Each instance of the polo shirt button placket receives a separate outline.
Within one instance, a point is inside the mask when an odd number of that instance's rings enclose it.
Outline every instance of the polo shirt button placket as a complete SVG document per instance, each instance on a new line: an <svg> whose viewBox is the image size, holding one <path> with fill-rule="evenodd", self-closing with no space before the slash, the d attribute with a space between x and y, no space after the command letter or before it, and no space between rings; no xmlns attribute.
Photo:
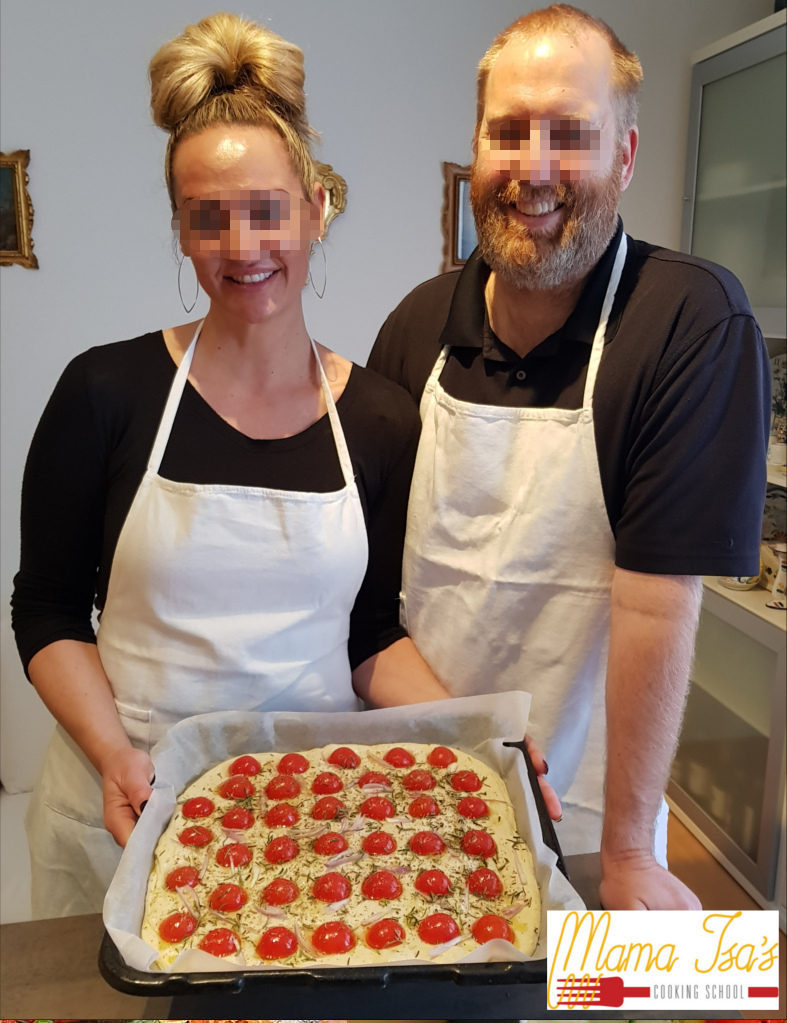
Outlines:
<svg viewBox="0 0 787 1023"><path fill-rule="evenodd" d="M526 379L527 375L526 370L521 369L515 372L515 376L518 381L522 382Z"/></svg>

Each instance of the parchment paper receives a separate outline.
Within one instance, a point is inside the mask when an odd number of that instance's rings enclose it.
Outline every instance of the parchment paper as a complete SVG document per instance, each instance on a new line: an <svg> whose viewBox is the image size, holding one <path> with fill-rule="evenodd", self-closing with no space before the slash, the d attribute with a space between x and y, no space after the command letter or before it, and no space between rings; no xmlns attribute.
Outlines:
<svg viewBox="0 0 787 1023"><path fill-rule="evenodd" d="M433 743L454 746L486 763L502 776L512 801L519 833L526 840L533 855L542 906L540 935L533 959L546 958L546 912L551 909L583 909L585 904L556 866L556 854L543 843L537 809L521 751L503 746L503 741L521 741L525 733L530 703L530 694L515 692L477 696L372 711L320 714L285 712L264 713L220 712L192 717L174 725L152 752L156 775L153 793L132 834L104 901L103 918L108 933L130 967L149 972L158 952L140 938L147 882L157 842L172 816L178 795L193 781L224 760L246 753L308 750L328 744ZM242 969L282 969L281 965L245 964L229 957L220 959L198 949L185 949L173 963L170 972L223 972ZM530 959L507 942L497 939L478 947L460 962L474 962ZM391 965L409 965L406 960Z"/></svg>

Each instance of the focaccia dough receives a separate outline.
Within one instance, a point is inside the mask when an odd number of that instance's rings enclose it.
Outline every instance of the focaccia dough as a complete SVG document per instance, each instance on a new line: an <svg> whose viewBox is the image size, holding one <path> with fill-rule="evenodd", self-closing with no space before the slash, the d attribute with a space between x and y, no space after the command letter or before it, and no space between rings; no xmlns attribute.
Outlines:
<svg viewBox="0 0 787 1023"><path fill-rule="evenodd" d="M225 798L217 791L237 757L219 764L187 788L156 848L153 869L149 878L141 937L160 953L154 967L167 969L184 948L197 948L207 932L218 927L230 929L240 941L240 951L224 961L249 966L363 965L416 959L437 963L455 962L479 946L470 929L479 918L490 913L506 918L513 929L515 946L525 954L532 954L538 941L541 907L530 850L517 832L513 808L501 777L484 763L453 747L456 762L444 768L431 766L426 759L436 744L386 744L349 746L361 758L358 767L340 767L327 762L337 744L302 752L310 765L304 773L292 775L300 784L300 795L277 801L264 794L284 753L251 753L261 766L260 773L249 777L255 792L243 800ZM321 924L334 920L342 921L354 932L356 947L342 954L320 955L311 945L311 933ZM312 792L314 777L326 771L338 775L344 787L334 795L345 805L341 816L331 820L313 820L311 810L321 796ZM256 948L264 931L273 926L290 928L301 939L297 951L287 959L264 962ZM418 923L433 913L448 913L458 924L461 940L449 947L436 947L422 941L417 932ZM416 819L407 811L422 791L405 788L404 778L416 768L430 771L437 784L423 795L432 797L441 809L437 816ZM330 870L343 874L353 886L348 900L332 907L312 896L313 881ZM378 952L366 944L367 927L380 918L396 919L406 930L403 943ZM398 898L376 902L362 894L362 883L375 870L393 871L404 889ZM278 876L294 881L301 893L293 903L265 912L261 900L262 889ZM159 924L171 914L188 910L198 921L193 935L173 945L159 937ZM229 881L243 888L249 900L236 912L217 914L209 905L210 894L221 884ZM469 893L466 879L479 867L492 869L502 881L502 893L492 899ZM332 858L312 851L313 841L329 831L342 833L350 848L342 855L350 861L331 866ZM496 854L486 860L464 853L461 837L470 830L489 832L497 846ZM424 896L413 885L423 870L442 870L451 881L451 891L445 896ZM271 865L264 856L268 841L287 835L299 844L298 856L287 862ZM242 841L254 855L247 867L222 867L215 858L220 847ZM447 847L440 855L421 856L409 850L410 837L425 830L438 833ZM370 795L387 797L395 806L395 816L381 821L359 815L358 808ZM173 892L166 887L166 876L177 866L196 867L201 876L195 887ZM279 801L296 808L301 818L293 827L268 827L264 815ZM368 855L362 851L363 838L381 829L396 840L396 851L387 855ZM253 812L253 827L229 833L221 824L225 813L238 805ZM463 817L456 807L465 796L481 797L487 805L489 814L476 820ZM194 824L208 828L214 838L203 848L181 844L178 836ZM205 818L187 820L182 811L187 799L208 797L216 808ZM360 790L356 780L368 771L385 774L392 784L389 791ZM455 791L451 779L460 771L473 771L483 783L478 791ZM403 748L416 758L412 767L392 767L383 759L392 748Z"/></svg>

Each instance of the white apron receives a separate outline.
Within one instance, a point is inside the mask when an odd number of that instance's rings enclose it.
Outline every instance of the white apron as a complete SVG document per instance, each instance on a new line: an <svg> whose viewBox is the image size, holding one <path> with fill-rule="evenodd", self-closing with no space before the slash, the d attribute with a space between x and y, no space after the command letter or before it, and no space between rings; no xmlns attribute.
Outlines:
<svg viewBox="0 0 787 1023"><path fill-rule="evenodd" d="M571 855L600 849L606 739L604 695L609 635L609 610L615 546L606 511L595 443L592 401L608 320L626 256L626 235L622 235L592 348L582 406L579 410L499 407L472 404L452 398L438 382L449 348L441 351L423 393L421 404L422 431L411 488L403 566L403 623L423 656L452 696L520 690L533 694L529 730L550 764L549 779L564 802L564 816L558 832L563 851Z"/></svg>
<svg viewBox="0 0 787 1023"><path fill-rule="evenodd" d="M119 715L134 747L147 751L179 720L200 713L224 710L344 711L360 708L352 688L347 646L350 613L367 568L368 550L366 527L351 460L330 389L313 343L329 418L344 478L344 488L330 493L293 492L254 487L192 484L164 479L158 472L189 372L201 324L175 375L148 464L118 540L98 636L98 651L113 690ZM27 819L33 869L33 916L51 917L99 911L121 852L103 826L101 778L62 728L57 727L46 756Z"/></svg>

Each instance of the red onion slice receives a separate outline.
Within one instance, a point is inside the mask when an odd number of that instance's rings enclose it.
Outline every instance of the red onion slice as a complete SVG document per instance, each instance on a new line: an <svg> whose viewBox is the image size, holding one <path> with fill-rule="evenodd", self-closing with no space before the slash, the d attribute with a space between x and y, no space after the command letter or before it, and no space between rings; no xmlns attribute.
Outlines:
<svg viewBox="0 0 787 1023"><path fill-rule="evenodd" d="M293 929L296 939L301 950L308 958L313 959L317 958L313 949L309 947L304 938L299 925L296 921L293 927Z"/></svg>
<svg viewBox="0 0 787 1023"><path fill-rule="evenodd" d="M433 949L429 951L428 956L431 958L438 956L450 948L466 939L468 935L460 935L440 945L434 947Z"/></svg>
<svg viewBox="0 0 787 1023"><path fill-rule="evenodd" d="M326 912L337 911L342 908L348 905L350 901L349 897L331 904L325 906L323 910L324 914Z"/></svg>
<svg viewBox="0 0 787 1023"><path fill-rule="evenodd" d="M361 852L356 852L352 850L347 850L326 861L326 867L333 868L340 865L359 861L365 857L365 853Z"/></svg>

